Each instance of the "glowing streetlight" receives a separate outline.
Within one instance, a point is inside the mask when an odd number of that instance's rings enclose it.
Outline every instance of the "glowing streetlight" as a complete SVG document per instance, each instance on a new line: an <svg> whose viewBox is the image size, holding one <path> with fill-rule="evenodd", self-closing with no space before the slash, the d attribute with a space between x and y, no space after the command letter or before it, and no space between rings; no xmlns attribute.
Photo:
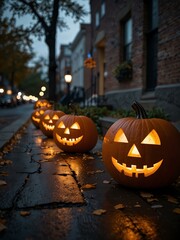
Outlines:
<svg viewBox="0 0 180 240"><path fill-rule="evenodd" d="M42 91L40 91L39 94L39 96L42 96L40 97L44 96L44 92Z"/></svg>
<svg viewBox="0 0 180 240"><path fill-rule="evenodd" d="M44 86L42 86L41 89L41 91L44 91L42 92L46 91L46 87Z"/></svg>
<svg viewBox="0 0 180 240"><path fill-rule="evenodd" d="M70 75L69 73L64 76L65 80L65 81L67 84L67 93L69 97L70 94L70 85L72 81L72 75Z"/></svg>
<svg viewBox="0 0 180 240"><path fill-rule="evenodd" d="M2 88L0 88L0 93L4 93L4 89Z"/></svg>

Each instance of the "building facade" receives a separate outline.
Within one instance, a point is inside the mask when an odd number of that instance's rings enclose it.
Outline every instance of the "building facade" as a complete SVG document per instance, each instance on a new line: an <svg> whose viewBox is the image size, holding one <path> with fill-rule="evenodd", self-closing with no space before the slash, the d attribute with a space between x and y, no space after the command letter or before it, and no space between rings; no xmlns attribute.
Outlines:
<svg viewBox="0 0 180 240"><path fill-rule="evenodd" d="M80 24L80 29L76 36L71 45L72 56L71 57L72 71L72 75L73 79L72 84L73 87L84 87L85 90L89 88L90 87L91 75L90 75L88 70L84 67L84 61L87 57L91 49L91 25L89 24Z"/></svg>
<svg viewBox="0 0 180 240"><path fill-rule="evenodd" d="M67 73L71 73L71 54L72 56L71 48L71 44L62 44L60 47L60 54L57 60L58 64L57 80L56 83L56 93L59 99L60 99L67 90L67 87L65 81L65 76Z"/></svg>
<svg viewBox="0 0 180 240"><path fill-rule="evenodd" d="M180 16L179 12L180 1L156 0L149 0L145 1L141 0L113 0L104 0L98 1L94 0L90 0L92 32L92 53L97 65L94 72L97 88L97 93L100 97L105 96L107 104L112 105L115 109L122 108L130 109L131 105L134 100L141 102L146 107L153 106L162 107L169 115L172 120L180 120L180 67L180 48L179 44L180 40L179 28L180 22ZM121 77L117 79L114 73L118 66L121 68ZM128 63L128 71L125 67L124 63Z"/></svg>

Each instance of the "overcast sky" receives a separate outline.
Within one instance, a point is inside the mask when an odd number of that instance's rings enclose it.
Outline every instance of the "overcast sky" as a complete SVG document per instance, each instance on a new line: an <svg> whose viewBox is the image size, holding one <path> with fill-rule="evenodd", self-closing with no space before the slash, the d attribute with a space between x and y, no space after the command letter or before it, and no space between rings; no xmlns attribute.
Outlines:
<svg viewBox="0 0 180 240"><path fill-rule="evenodd" d="M56 55L58 56L60 52L60 44L68 44L72 42L80 29L80 23L90 23L90 14L87 14L83 19L83 21L75 23L71 17L65 16L65 19L69 28L70 29L64 29L61 33L59 30L57 31L56 50ZM48 50L47 46L44 41L44 37L40 42L37 37L32 37L32 38L34 42L33 47L34 51L36 54L36 58L38 58L41 56L45 58L47 58L48 54ZM18 19L17 18L17 23L21 25L28 26L32 19L30 16L27 15ZM79 4L83 5L86 11L89 12L90 12L89 0L76 0ZM8 11L4 14L8 16L10 14Z"/></svg>
<svg viewBox="0 0 180 240"><path fill-rule="evenodd" d="M60 51L60 44L67 44L71 43L74 39L76 35L80 29L80 24L81 22L74 23L73 19L71 17L67 17L67 15L65 18L69 27L69 29L64 29L63 32L57 32L56 51L56 55L59 55ZM34 38L34 45L33 43L34 50L36 53L37 57L40 56L47 57L48 53L47 45L45 44L43 39L40 41L39 42L37 38ZM84 5L84 7L89 13L89 0L78 0L77 2L80 4ZM85 16L83 22L86 23L90 23L90 14Z"/></svg>

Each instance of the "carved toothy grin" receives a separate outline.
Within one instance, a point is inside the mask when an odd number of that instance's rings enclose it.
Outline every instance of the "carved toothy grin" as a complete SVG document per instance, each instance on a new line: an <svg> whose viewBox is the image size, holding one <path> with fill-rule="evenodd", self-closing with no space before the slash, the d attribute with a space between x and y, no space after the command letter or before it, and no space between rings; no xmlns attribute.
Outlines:
<svg viewBox="0 0 180 240"><path fill-rule="evenodd" d="M47 130L53 131L54 129L54 125L49 125L43 122L42 123L44 128Z"/></svg>
<svg viewBox="0 0 180 240"><path fill-rule="evenodd" d="M38 123L40 122L40 119L38 118L34 118L36 117L32 116L33 121L34 121Z"/></svg>
<svg viewBox="0 0 180 240"><path fill-rule="evenodd" d="M64 145L67 144L65 145L71 146L75 145L81 141L83 137L84 136L81 136L77 138L71 138L67 139L66 137L62 138L57 134L56 133L56 137L58 141L59 142Z"/></svg>
<svg viewBox="0 0 180 240"><path fill-rule="evenodd" d="M112 157L112 162L114 166L119 172L123 172L125 176L133 177L133 174L135 174L136 179L138 176L138 174L144 174L145 177L147 177L155 173L159 168L163 161L164 160L161 160L158 162L154 164L153 163L153 167L147 167L147 165L143 165L143 168L137 168L137 166L135 165L131 165L131 167L127 167L125 163L120 164L116 159Z"/></svg>

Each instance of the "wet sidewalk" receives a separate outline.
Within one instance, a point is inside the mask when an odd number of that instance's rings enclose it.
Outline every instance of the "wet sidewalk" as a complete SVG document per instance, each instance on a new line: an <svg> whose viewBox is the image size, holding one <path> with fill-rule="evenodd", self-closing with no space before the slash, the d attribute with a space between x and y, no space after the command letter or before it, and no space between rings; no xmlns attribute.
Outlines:
<svg viewBox="0 0 180 240"><path fill-rule="evenodd" d="M123 187L117 184L110 176L107 172L104 166L101 153L102 142L100 139L95 148L87 154L68 154L61 151L55 144L53 139L49 139L44 136L41 131L36 129L29 120L25 125L16 135L12 143L5 147L3 156L0 160L0 180L5 182L0 187L0 228L5 228L0 233L0 239L15 240L50 239L54 240L59 239L63 240L78 239L89 240L94 239L131 240L150 239L175 240L180 234L180 217L179 213L180 203L180 183L177 181L169 188L150 191L134 190Z"/></svg>

